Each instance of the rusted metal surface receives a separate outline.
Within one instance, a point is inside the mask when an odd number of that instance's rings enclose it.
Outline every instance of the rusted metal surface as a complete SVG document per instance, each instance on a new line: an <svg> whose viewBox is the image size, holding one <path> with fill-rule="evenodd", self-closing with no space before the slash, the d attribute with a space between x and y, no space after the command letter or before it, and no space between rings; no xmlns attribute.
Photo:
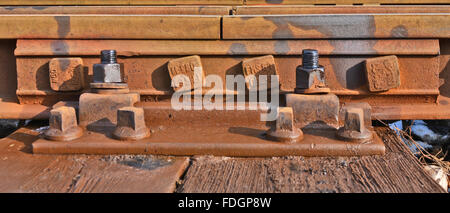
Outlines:
<svg viewBox="0 0 450 213"><path fill-rule="evenodd" d="M368 103L364 102L348 102L350 103L345 103L340 106L339 122L339 126L343 126L344 125L345 117L345 110L350 107L354 107L363 109L364 117L363 115L364 123L365 127L369 128L372 127L372 108Z"/></svg>
<svg viewBox="0 0 450 213"><path fill-rule="evenodd" d="M73 140L82 136L83 132L82 128L78 127L77 116L74 108L72 107L60 106L62 107L55 108L50 111L50 117L49 122L50 126L48 130L44 133L46 139L57 141L68 141Z"/></svg>
<svg viewBox="0 0 450 213"><path fill-rule="evenodd" d="M131 107L140 100L139 94L135 93L115 94L102 94L88 93L84 93L80 96L79 107L79 117L80 125L88 128L89 129L94 128L98 126L114 126L117 121L117 110L122 107Z"/></svg>
<svg viewBox="0 0 450 213"><path fill-rule="evenodd" d="M45 106L37 104L20 104L12 102L7 102L4 101L0 102L0 119L27 119L44 120L49 119L50 112L50 108L47 106Z"/></svg>
<svg viewBox="0 0 450 213"><path fill-rule="evenodd" d="M295 93L302 94L312 94L329 93L330 89L326 86L325 79L325 71L323 66L319 64L319 54L317 50L311 49L304 49L302 53L302 65L296 68L296 82Z"/></svg>
<svg viewBox="0 0 450 213"><path fill-rule="evenodd" d="M1 5L121 5L125 6L132 5L197 5L241 5L245 2L242 0L59 0L56 2L52 0L15 0L7 1L3 0ZM432 0L435 1L441 1L439 0ZM430 1L426 0L424 1Z"/></svg>
<svg viewBox="0 0 450 213"><path fill-rule="evenodd" d="M269 16L257 15L249 15L227 16L223 16L223 39L294 39L331 38L335 39L344 38L446 38L450 38L450 14L374 14L370 15L364 14L353 14L349 15L341 14L335 15L273 15Z"/></svg>
<svg viewBox="0 0 450 213"><path fill-rule="evenodd" d="M337 96L333 94L312 95L292 94L286 94L286 106L293 108L294 114L295 125L300 128L315 128L313 129L322 128L337 128L339 124L338 125L339 109L339 100Z"/></svg>
<svg viewBox="0 0 450 213"><path fill-rule="evenodd" d="M338 4L336 5L342 4L346 5L359 4L446 4L450 3L446 0L246 0L245 4L249 5L258 4L274 4L289 5L298 4L302 5L329 4Z"/></svg>
<svg viewBox="0 0 450 213"><path fill-rule="evenodd" d="M348 6L343 6L335 5L331 6L321 5L312 6L286 5L281 6L275 5L267 5L263 6L237 6L235 10L235 15L262 15L260 14L269 15L300 14L361 14L398 13L450 13L450 6L446 5L402 5L404 6L398 5L392 6L388 5L370 6L367 5L363 6L354 5L350 7Z"/></svg>
<svg viewBox="0 0 450 213"><path fill-rule="evenodd" d="M410 119L415 120L419 120L426 119L424 120L445 119L450 119L450 108L448 104L450 100L446 99L441 101L445 104L407 104L397 103L399 104L372 106L372 119L374 120L378 119L383 120L408 120Z"/></svg>
<svg viewBox="0 0 450 213"><path fill-rule="evenodd" d="M365 62L365 67L366 75L368 82L370 92L375 92L386 91L392 88L399 87L401 83L400 80L400 72L397 58L394 54L390 56L379 57L367 59Z"/></svg>
<svg viewBox="0 0 450 213"><path fill-rule="evenodd" d="M83 67L83 63L81 58L52 58L49 63L49 74L50 86L52 90L57 91L75 91L79 90L83 88L84 78L83 76L84 72Z"/></svg>
<svg viewBox="0 0 450 213"><path fill-rule="evenodd" d="M290 5L297 4L301 5L328 4L343 4L347 5L358 4L448 4L448 0L371 0L300 0L60 0L56 2L51 0L6 0L1 3L3 5L121 5L125 6L132 5L259 5L263 4L268 5Z"/></svg>
<svg viewBox="0 0 450 213"><path fill-rule="evenodd" d="M109 49L115 49L118 55L127 57L136 56L189 55L258 55L301 55L303 49L315 49L319 51L320 55L344 55L348 56L363 55L439 55L439 39L396 39L366 40L362 39L354 40L234 40L232 41L226 40L117 40L25 40L19 39L17 42L17 47L14 52L16 56L97 56L100 50Z"/></svg>
<svg viewBox="0 0 450 213"><path fill-rule="evenodd" d="M221 25L221 16L185 15L105 15L44 15L0 15L0 39L17 38L25 38L29 39L50 38L85 39L152 39L220 39Z"/></svg>
<svg viewBox="0 0 450 213"><path fill-rule="evenodd" d="M228 156L282 156L291 155L314 156L349 156L372 155L383 155L386 150L383 143L376 135L371 143L365 144L344 142L336 138L336 130L307 130L303 131L305 137L302 141L295 143L282 143L268 140L262 135L266 132L267 128L259 129L251 126L239 127L233 127L223 126L219 128L209 125L192 125L180 126L177 125L158 127L149 126L153 132L150 138L132 142L123 142L112 139L106 135L110 134L112 130L102 132L104 133L93 132L86 134L81 138L76 140L62 143L40 139L33 143L33 153L38 154L121 154L149 154L172 155L205 155Z"/></svg>
<svg viewBox="0 0 450 213"><path fill-rule="evenodd" d="M439 78L439 86L440 96L441 100L438 101L438 103L443 104L449 104L450 102L450 49L450 39L443 39L441 40L440 41L441 53L440 57Z"/></svg>
<svg viewBox="0 0 450 213"><path fill-rule="evenodd" d="M277 141L294 143L299 141L303 139L303 133L301 129L297 128L294 124L294 116L293 111L291 107L278 107L278 113L276 121L272 124L271 128L267 132L267 137L272 140Z"/></svg>
<svg viewBox="0 0 450 213"><path fill-rule="evenodd" d="M433 55L439 52L438 40L374 41L374 43L356 42L360 45L360 49L356 48L347 55L345 49L350 50L345 40L333 41L337 49L344 48L342 53L339 49L336 54L328 47L329 41L325 41L324 46L316 46L319 51L325 50L320 62L326 70L325 79L331 91L347 101L353 97L362 98L371 104L399 102L408 102L435 103L438 95L438 81L439 57ZM170 60L178 57L170 55L163 56L171 52L163 53L159 56L151 56L156 53L149 53L145 50L137 50L131 53L123 49L129 43L134 47L147 46L145 42L141 43L134 41L120 41L111 47L118 48L119 62L124 64L124 75L131 91L140 93L144 100L153 100L158 96L166 96L172 94L172 90L166 64ZM48 86L47 72L45 67L49 59L45 57L28 57L31 56L53 54L51 50L52 41L42 41L44 45L34 45L35 41L19 40L17 51L18 88L17 94L23 103L39 103L52 104L57 102L56 96L70 95L54 93ZM367 87L367 81L364 74L364 60L378 54L369 44L375 44L379 42L385 43L381 46L391 47L395 46L401 52L409 56L398 55L401 71L400 79L403 83L400 87L372 96L366 97L371 94ZM206 53L200 57L205 75L215 74L224 79L227 74L243 74L241 62L251 58L239 56L230 57L223 55L211 56ZM275 55L274 58L277 70L280 70L281 91L292 91L295 87L295 69L300 63L300 56L279 56ZM76 52L64 54L71 56L81 56L74 53L81 53L81 47L85 48L87 56L82 57L84 63L88 70L86 83L90 82L91 71L90 67L99 60L91 55L97 55L99 50L92 42L66 40L54 43L56 49L63 48L65 43L70 44L68 50L79 48ZM416 49L426 44L430 45L425 53ZM249 48L260 43L247 43ZM43 51L39 53L39 47L48 46ZM38 51L33 54L30 49ZM410 95L418 95L411 99ZM263 52L247 53L248 54L255 54ZM73 101L77 96L71 96ZM64 52L57 52L58 56ZM137 57L123 57L128 55ZM301 43L309 41L297 41ZM414 47L414 43L420 46ZM113 40L108 43L113 44ZM77 48L75 44L80 44ZM25 50L27 46L29 50Z"/></svg>
<svg viewBox="0 0 450 213"><path fill-rule="evenodd" d="M40 125L32 125L18 130L7 137L0 140L0 179L0 192L50 192L55 193L70 192L162 192L169 193L175 190L176 184L189 164L189 159L185 157L127 156L117 156L55 155L34 155L30 153L32 144L39 138L39 131L35 131Z"/></svg>
<svg viewBox="0 0 450 213"><path fill-rule="evenodd" d="M15 90L17 90L17 78L16 65L14 62L15 58L13 53L16 46L15 43L17 42L14 40L0 40L0 77L1 75L0 82L0 102L7 102L5 101L17 103L17 97L15 94Z"/></svg>
<svg viewBox="0 0 450 213"><path fill-rule="evenodd" d="M183 86L186 88L193 89L197 86L194 81L196 81L200 82L200 86L202 86L203 80L204 82L205 77L200 57L197 55L193 56L189 56L170 60L167 64L167 68L169 75L172 80L178 75L185 75L189 80L191 84L190 86L184 85L180 86L181 85L171 85L176 91L180 89ZM195 72L194 72L196 67L199 68L201 73L197 76Z"/></svg>
<svg viewBox="0 0 450 213"><path fill-rule="evenodd" d="M242 61L242 69L244 77L248 78L251 75L255 77L254 81L246 81L246 85L249 90L257 89L261 88L260 85L266 85L266 88L271 88L271 75L278 75L278 73L274 58L271 54L266 56L262 56L248 59ZM267 80L266 82L259 82L259 75L265 75Z"/></svg>
<svg viewBox="0 0 450 213"><path fill-rule="evenodd" d="M142 108L132 107L122 107L117 110L117 124L113 134L114 137L121 140L140 140L150 136L150 130L146 127L145 122L144 111Z"/></svg>
<svg viewBox="0 0 450 213"><path fill-rule="evenodd" d="M232 7L228 6L128 6L124 7L112 6L83 6L85 7L77 6L8 6L4 7L0 7L0 14L132 14L141 15L145 14L166 15L228 15Z"/></svg>
<svg viewBox="0 0 450 213"><path fill-rule="evenodd" d="M364 112L362 108L354 107L348 107L344 109L345 118L344 122L344 126L340 127L337 132L337 137L347 141L358 142L364 143L369 140L373 138L373 133L369 129L365 127Z"/></svg>

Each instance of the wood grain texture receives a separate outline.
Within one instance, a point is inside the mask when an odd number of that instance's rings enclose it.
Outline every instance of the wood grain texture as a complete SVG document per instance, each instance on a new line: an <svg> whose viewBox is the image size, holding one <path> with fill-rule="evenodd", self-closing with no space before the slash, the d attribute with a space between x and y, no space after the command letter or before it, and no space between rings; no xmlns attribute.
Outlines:
<svg viewBox="0 0 450 213"><path fill-rule="evenodd" d="M183 182L177 190L179 192L444 192L437 183L432 180L425 172L417 160L399 138L387 128L377 128L377 133L382 137L387 149L386 155L382 156L346 157L316 157L312 158L298 157L288 157L267 159L246 159L202 157L194 159L193 163L185 175Z"/></svg>
<svg viewBox="0 0 450 213"><path fill-rule="evenodd" d="M184 157L177 158L148 156L131 156L127 155L117 156L71 155L38 155L29 153L31 150L31 144L38 139L39 132L33 130L37 127L21 128L9 136L0 140L0 185L0 192L77 192L171 192L175 191L176 183L185 170L189 163L188 158Z"/></svg>

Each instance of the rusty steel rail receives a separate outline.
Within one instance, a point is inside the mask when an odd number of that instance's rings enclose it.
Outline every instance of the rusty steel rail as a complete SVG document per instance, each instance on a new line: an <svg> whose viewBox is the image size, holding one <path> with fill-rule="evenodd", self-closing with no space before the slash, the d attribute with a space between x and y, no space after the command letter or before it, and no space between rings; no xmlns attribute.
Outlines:
<svg viewBox="0 0 450 213"><path fill-rule="evenodd" d="M450 14L374 14L370 15L362 14L332 14L328 15L266 15L268 16L254 15L223 16L223 39L308 39L315 38L317 39L330 38L338 39L343 38L443 38L450 38Z"/></svg>
<svg viewBox="0 0 450 213"><path fill-rule="evenodd" d="M420 6L414 5L350 6L300 6L307 1L298 0L270 1L185 1L181 4L198 4L202 5L167 6L180 3L180 1L140 1L140 6L132 6L138 1L67 1L57 2L61 5L104 5L100 6L51 6L51 1L4 1L0 5L13 5L0 7L0 66L3 77L0 81L0 118L26 118L47 119L50 106L60 101L77 101L81 93L90 90L88 85L92 78L92 65L98 62L98 51L105 49L117 49L119 62L124 64L124 74L129 84L130 91L141 93L141 102L156 101L165 102L173 92L167 72L167 62L186 55L199 55L206 74L216 74L224 78L226 74L242 74L242 61L262 55L273 55L275 65L279 72L282 93L291 93L295 87L295 69L300 63L302 49L317 49L321 55L320 62L325 68L325 78L331 91L337 95L342 103L353 102L369 102L373 107L373 119L397 119L420 118L441 119L450 118L450 110L447 106L450 95L448 63L450 59L450 5L434 5ZM387 55L397 55L400 68L400 86L384 92L372 92L367 89L367 81L364 75L364 64L367 59ZM48 73L50 60L61 57L74 57L82 60L85 76L76 85L84 85L80 91L58 91L51 87ZM331 3L339 4L375 2L342 0L344 1L319 1L311 3ZM449 1L412 1L393 2L402 3L445 4ZM19 106L14 113L9 113L8 108L14 104ZM31 113L19 113L26 108ZM407 105L421 105L415 109ZM269 4L262 6L244 6L248 5ZM18 6L39 4L40 6ZM162 4L166 6L144 6Z"/></svg>
<svg viewBox="0 0 450 213"><path fill-rule="evenodd" d="M346 5L359 4L449 4L448 0L60 0L56 2L51 0L1 0L0 5L120 5L124 6L133 5L260 5L264 4L277 5L299 5L332 4L342 4Z"/></svg>
<svg viewBox="0 0 450 213"><path fill-rule="evenodd" d="M85 39L107 38L116 39L220 39L220 26L221 16L206 16L198 15L186 16L136 15L70 15L66 16L56 15L0 15L0 39L35 38L54 38Z"/></svg>
<svg viewBox="0 0 450 213"><path fill-rule="evenodd" d="M229 39L306 39L329 38L337 39L346 38L450 38L450 15L445 13L427 14L356 14L310 15L279 15L263 16L259 15L217 16L189 15L180 16L174 15L163 16L159 15L100 15L86 14L56 15L46 14L38 15L34 14L26 15L16 14L0 15L0 38L7 39L25 38L29 39L50 38L83 39L93 39L97 38L108 39Z"/></svg>

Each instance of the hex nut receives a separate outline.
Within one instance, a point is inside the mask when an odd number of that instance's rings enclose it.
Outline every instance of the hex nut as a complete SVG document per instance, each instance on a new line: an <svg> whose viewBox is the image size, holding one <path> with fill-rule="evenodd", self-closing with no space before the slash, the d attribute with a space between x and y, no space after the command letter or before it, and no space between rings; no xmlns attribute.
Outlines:
<svg viewBox="0 0 450 213"><path fill-rule="evenodd" d="M45 138L50 140L61 141L68 141L73 140L82 136L83 132L82 128L78 127L77 123L77 119L75 109L72 107L63 106L50 110L50 117L49 122L50 126L48 130L44 134Z"/></svg>
<svg viewBox="0 0 450 213"><path fill-rule="evenodd" d="M298 93L306 93L310 94L319 93L329 93L330 89L326 87L325 80L325 74L324 67L320 66L316 68L311 69L302 67L303 66L298 66L296 70L296 85L295 92Z"/></svg>
<svg viewBox="0 0 450 213"><path fill-rule="evenodd" d="M116 63L113 63L109 64L94 64L93 67L93 82L96 83L117 83L122 82L121 69L121 64Z"/></svg>
<svg viewBox="0 0 450 213"><path fill-rule="evenodd" d="M115 130L113 134L115 138L122 140L139 140L150 136L150 130L146 127L144 117L144 112L142 108L132 107L123 107L117 110L117 125Z"/></svg>

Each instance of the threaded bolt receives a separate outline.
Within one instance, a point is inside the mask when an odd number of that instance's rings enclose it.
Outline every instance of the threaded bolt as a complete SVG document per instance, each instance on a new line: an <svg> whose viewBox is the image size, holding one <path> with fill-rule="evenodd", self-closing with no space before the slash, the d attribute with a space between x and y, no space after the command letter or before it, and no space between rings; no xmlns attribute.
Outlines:
<svg viewBox="0 0 450 213"><path fill-rule="evenodd" d="M117 63L117 59L116 50L102 50L101 53L101 63L104 64L108 64Z"/></svg>
<svg viewBox="0 0 450 213"><path fill-rule="evenodd" d="M311 49L304 49L302 52L302 65L304 68L313 69L318 68L319 66L318 59L319 61L319 55L317 50Z"/></svg>

